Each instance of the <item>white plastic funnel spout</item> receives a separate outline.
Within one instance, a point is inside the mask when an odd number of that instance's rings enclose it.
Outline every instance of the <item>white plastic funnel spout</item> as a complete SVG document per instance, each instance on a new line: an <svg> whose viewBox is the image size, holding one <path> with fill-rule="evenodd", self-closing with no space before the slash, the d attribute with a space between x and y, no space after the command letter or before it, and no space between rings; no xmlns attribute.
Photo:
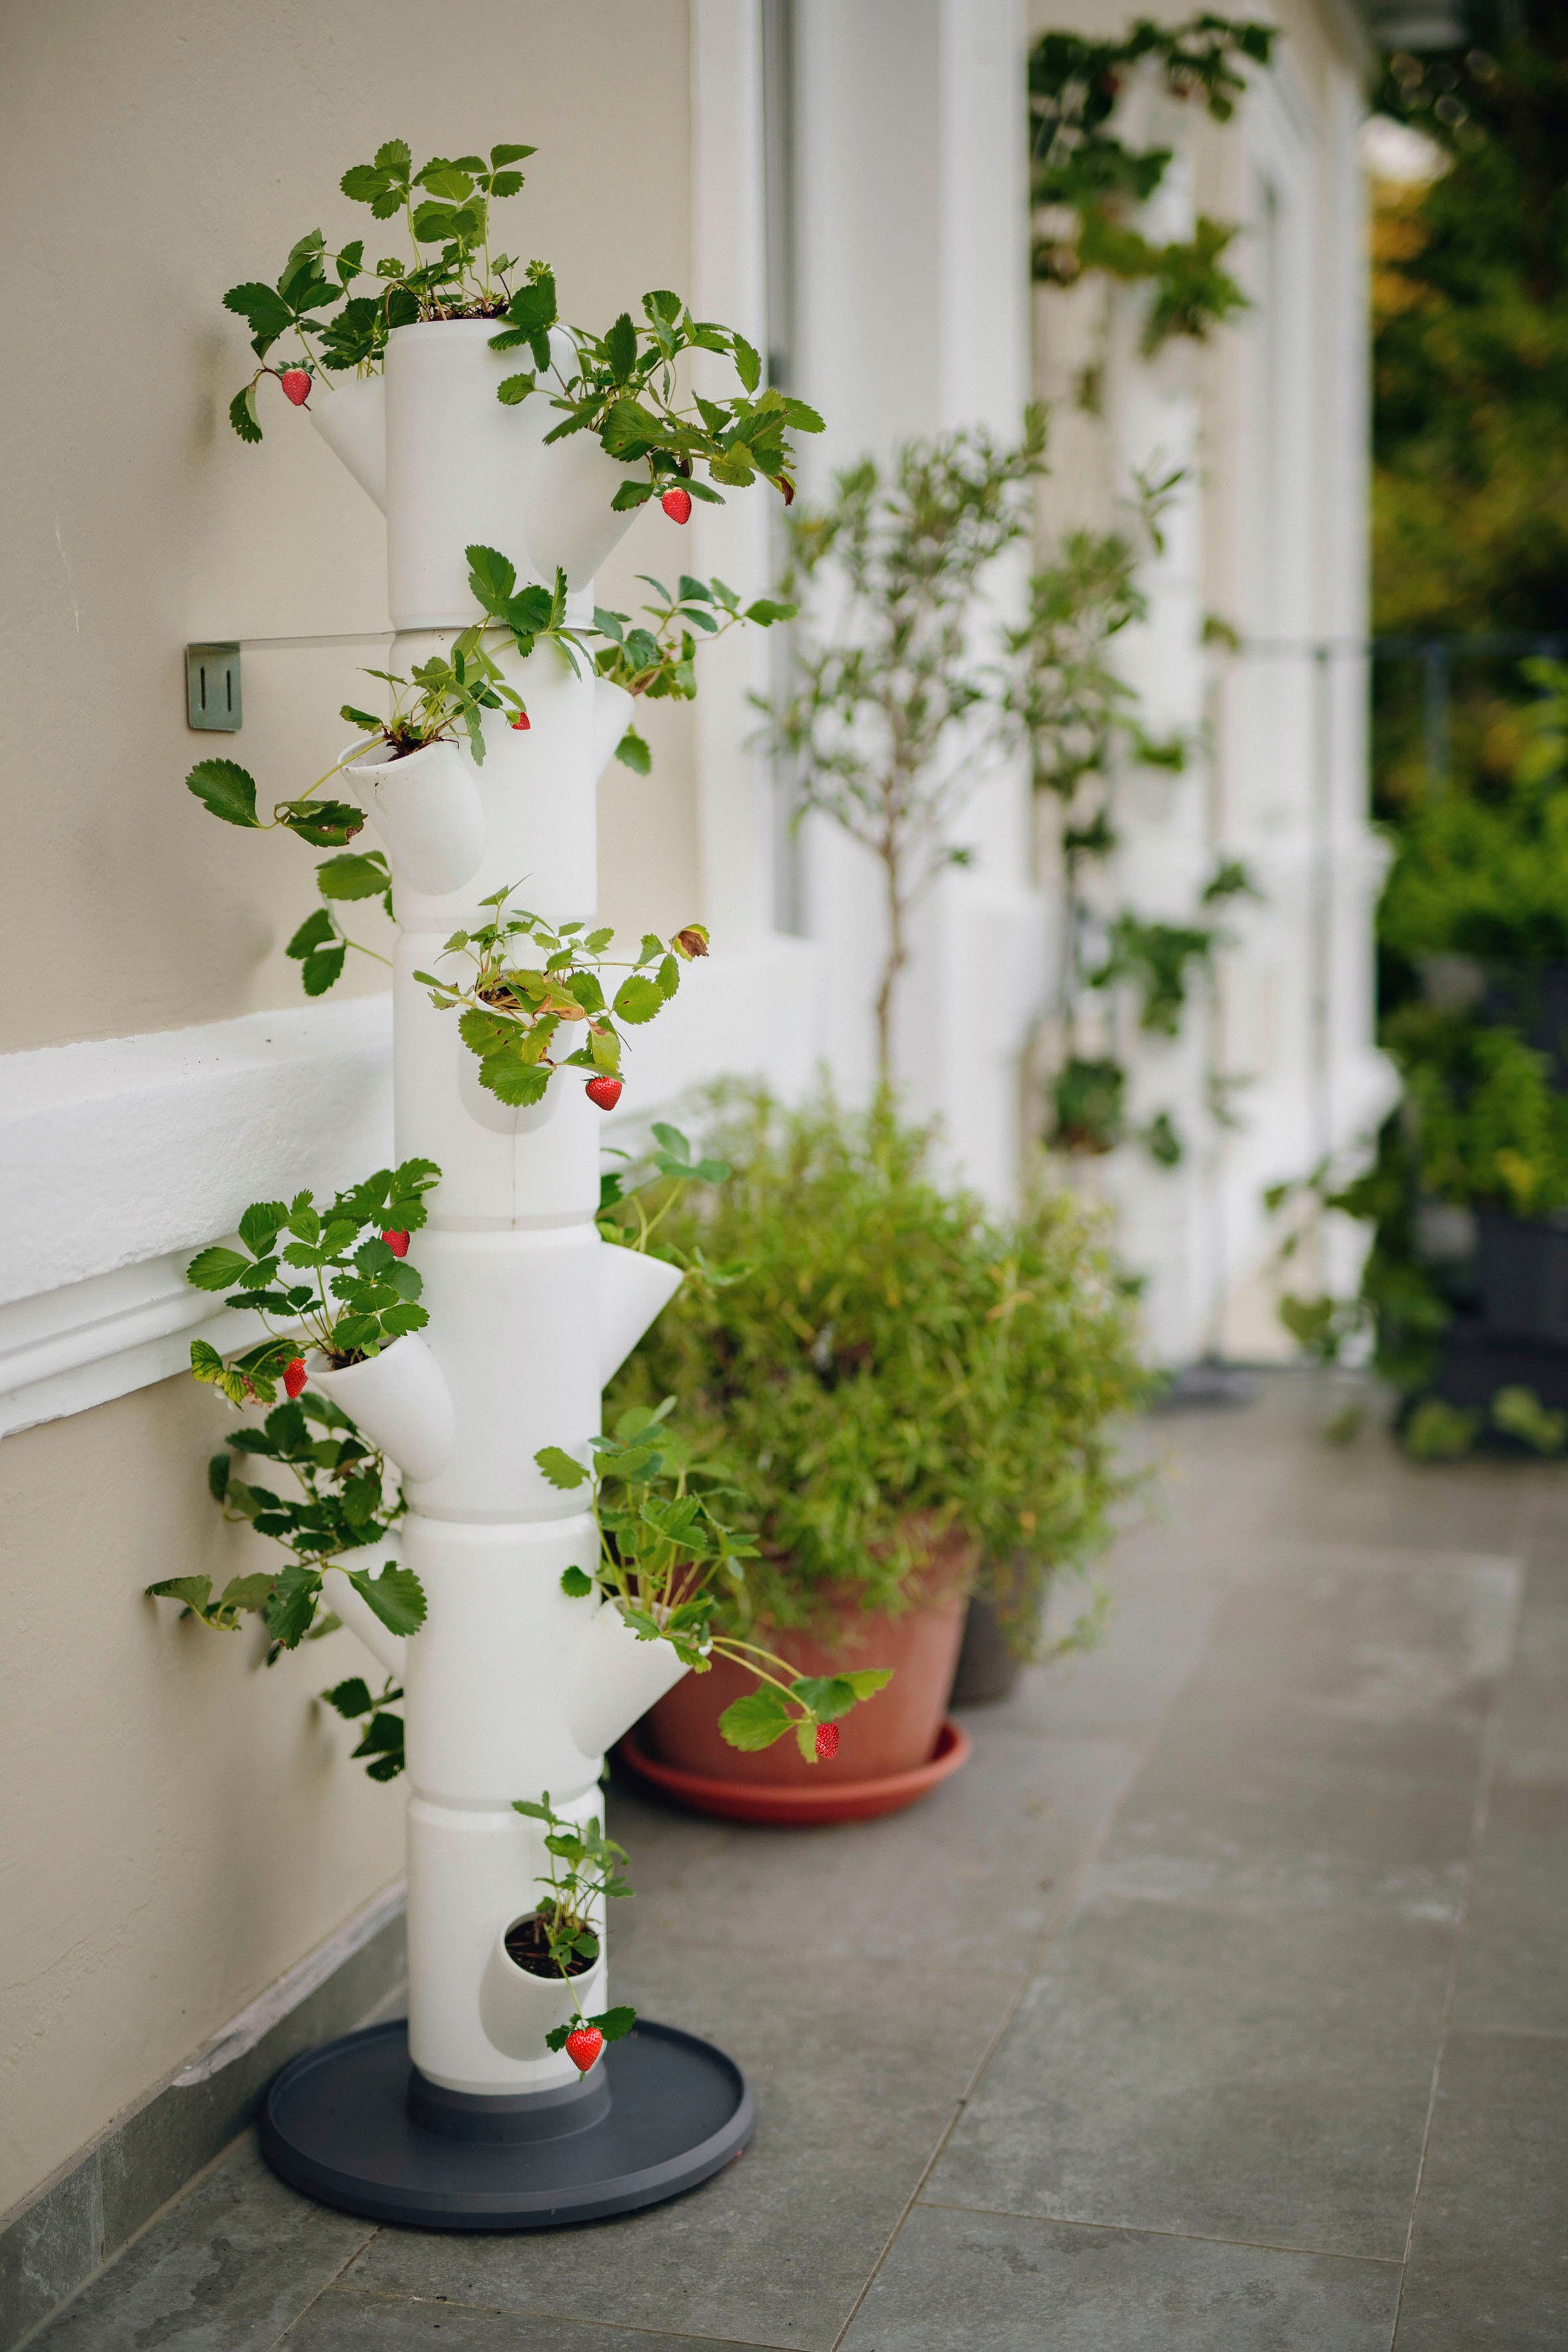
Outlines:
<svg viewBox="0 0 1568 2352"><path fill-rule="evenodd" d="M335 384L317 374L306 412L318 432L377 506L384 511L386 500L385 383L382 375L353 379Z"/></svg>
<svg viewBox="0 0 1568 2352"><path fill-rule="evenodd" d="M374 1356L342 1370L332 1370L318 1352L307 1358L310 1383L346 1411L370 1443L383 1450L411 1479L433 1479L450 1457L456 1440L456 1415L447 1381L435 1356L417 1334L406 1334Z"/></svg>
<svg viewBox="0 0 1568 2352"><path fill-rule="evenodd" d="M605 1244L598 1260L600 1287L600 1384L606 1384L637 1341L674 1296L684 1278L679 1268L663 1260L620 1244Z"/></svg>
<svg viewBox="0 0 1568 2352"><path fill-rule="evenodd" d="M390 1631L340 1567L329 1567L322 1577L322 1588L327 1605L388 1675L402 1682L405 1673L405 1639ZM395 1552L395 1539L389 1537L378 1545L364 1548L362 1562L374 1576Z"/></svg>
<svg viewBox="0 0 1568 2352"><path fill-rule="evenodd" d="M630 726L635 709L635 698L626 689L603 677L595 681L594 698L592 760L595 777L602 775L606 764Z"/></svg>
<svg viewBox="0 0 1568 2352"><path fill-rule="evenodd" d="M574 1676L568 1727L574 1742L585 1757L599 1757L689 1671L670 1643L661 1639L642 1640L632 1631L613 1601L600 1604L584 1632Z"/></svg>

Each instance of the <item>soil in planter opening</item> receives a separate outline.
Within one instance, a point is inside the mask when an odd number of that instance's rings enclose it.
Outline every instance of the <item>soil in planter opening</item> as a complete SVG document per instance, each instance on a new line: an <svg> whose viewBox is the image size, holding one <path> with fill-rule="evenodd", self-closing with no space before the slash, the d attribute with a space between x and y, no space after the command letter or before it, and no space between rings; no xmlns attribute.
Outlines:
<svg viewBox="0 0 1568 2352"><path fill-rule="evenodd" d="M536 1912L515 1922L506 1932L504 1942L509 1958L527 1973L548 1979L558 1979L563 1972L550 1958L548 1940L543 1924ZM570 1979L588 1973L596 1963L578 1952L570 1956L564 1973Z"/></svg>

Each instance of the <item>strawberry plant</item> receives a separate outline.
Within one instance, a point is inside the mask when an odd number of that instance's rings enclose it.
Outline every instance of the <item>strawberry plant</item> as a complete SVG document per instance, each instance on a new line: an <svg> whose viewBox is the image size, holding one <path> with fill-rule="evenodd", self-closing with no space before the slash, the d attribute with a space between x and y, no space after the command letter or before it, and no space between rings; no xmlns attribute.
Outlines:
<svg viewBox="0 0 1568 2352"><path fill-rule="evenodd" d="M316 370L368 372L379 363L392 329L419 320L500 315L510 300L508 279L517 262L490 247L490 205L520 194L525 180L514 167L536 151L521 143L498 144L484 157L433 158L416 172L407 142L394 139L378 148L373 163L353 166L340 181L342 193L383 221L401 216L407 232L407 254L388 255L366 268L363 238L330 250L320 229L310 232L291 248L276 286L252 281L234 287L224 297L225 306L249 324L258 367L229 405L230 424L244 441L262 439L255 396L264 376L275 375L294 404L302 404ZM289 336L297 340L300 355L280 366L267 356ZM375 292L350 292L363 278ZM305 393L288 378L307 378Z"/></svg>
<svg viewBox="0 0 1568 2352"><path fill-rule="evenodd" d="M178 1600L186 1614L218 1631L237 1630L247 1614L259 1618L269 1638L266 1662L335 1629L338 1620L321 1610L322 1576L328 1566L339 1565L375 1614L395 1635L411 1635L425 1622L426 1597L416 1573L394 1559L378 1570L349 1564L383 1543L406 1507L384 1456L363 1439L351 1418L325 1396L310 1391L272 1410L261 1426L237 1429L208 1465L208 1489L231 1524L247 1524L287 1554L283 1566L237 1576L216 1594L206 1575L165 1579L145 1588L150 1597ZM369 1717L355 1758L366 1758L370 1778L387 1780L402 1769L402 1722L385 1709L403 1694L389 1685L374 1702L358 1678L323 1695L342 1716ZM294 1483L287 1494L238 1475L253 1458L276 1464Z"/></svg>
<svg viewBox="0 0 1568 2352"><path fill-rule="evenodd" d="M558 1066L581 1067L605 1080L616 1077L623 1050L622 1026L639 1026L657 1016L679 988L680 964L708 954L708 934L701 925L688 925L668 941L646 934L635 961L611 959L614 931L574 921L557 926L525 909L508 910L510 889L491 894L480 905L496 908L493 918L475 929L458 929L443 944L442 958L459 958L469 969L461 975L416 971L437 1010L461 1010L458 1026L462 1042L479 1057L480 1084L514 1108L540 1101ZM559 1033L574 1035L580 1024L584 1042L570 1052L551 1055ZM607 997L601 975L611 970L625 970L626 977Z"/></svg>
<svg viewBox="0 0 1568 2352"><path fill-rule="evenodd" d="M531 264L525 280L510 300L505 325L489 341L498 352L528 347L535 366L503 379L497 395L509 405L542 394L563 420L545 436L549 443L591 429L607 454L627 467L647 466L647 476L622 483L610 503L619 511L636 508L654 498L674 499L665 510L679 522L689 518L692 499L723 504L720 485L745 488L760 476L777 487L787 504L795 498L789 431L820 432L824 421L808 404L761 385L762 360L743 336L717 323L697 320L678 295L662 289L644 294L642 324L623 311L602 337L567 326L573 358L563 366L552 356L549 331L559 322L553 274L542 264ZM741 389L724 400L678 394L675 363L683 353L701 350L731 359ZM697 465L707 467L708 483L695 478Z"/></svg>
<svg viewBox="0 0 1568 2352"><path fill-rule="evenodd" d="M610 502L620 511L662 496L673 519L686 520L693 498L722 504L722 488L769 479L788 502L794 495L790 431L820 432L823 420L805 404L762 383L762 357L742 334L714 322L697 320L677 294L662 289L644 294L640 323L623 311L602 336L559 320L553 271L491 250L491 205L520 194L524 176L514 167L535 151L520 143L498 145L485 157L434 158L416 172L407 142L394 139L342 176L342 192L382 220L403 219L407 249L367 264L363 237L331 249L318 228L296 242L275 285L252 281L229 289L224 305L248 324L258 366L230 404L230 424L245 442L262 440L256 394L264 378L274 376L293 405L307 404L317 372L374 372L394 329L423 320L495 318L492 349L528 351L534 366L502 379L498 396L509 405L540 395L562 415L547 440L592 430L608 455L628 468L647 468L620 485ZM698 350L731 360L738 387L722 399L678 392L676 362ZM550 335L563 326L571 358L557 360Z"/></svg>
<svg viewBox="0 0 1568 2352"><path fill-rule="evenodd" d="M318 1209L312 1192L301 1191L291 1202L252 1202L238 1221L239 1249L216 1244L197 1254L187 1268L187 1279L199 1289L228 1293L226 1305L260 1315L268 1337L227 1362L205 1340L191 1342L193 1376L218 1387L236 1404L254 1396L270 1403L280 1374L298 1359L300 1330L335 1370L362 1361L427 1322L427 1313L418 1303L421 1277L383 1238L384 1229L415 1230L426 1220L423 1195L438 1181L439 1171L428 1160L409 1160L395 1171L382 1170Z"/></svg>
<svg viewBox="0 0 1568 2352"><path fill-rule="evenodd" d="M643 606L646 623L608 608L595 608L592 631L567 624L565 576L558 572L553 588L518 583L515 564L496 550L476 543L468 547L469 583L483 617L455 638L450 656L434 655L405 677L370 667L363 672L394 688L393 714L384 719L345 703L341 715L396 759L436 740L466 738L477 765L485 760L484 713L505 710L514 729L531 726L522 698L505 678L485 641L504 635L525 659L543 639L556 643L574 667L587 659L599 676L650 699L693 698L697 690L694 663L698 645L744 621L763 627L794 616L795 605L765 597L742 607L736 593L718 579L707 583L683 574L674 595L658 580L647 578L660 602ZM321 901L287 942L286 954L300 965L304 993L318 997L337 983L351 949L385 965L388 959L345 930L336 909L345 902L379 898L389 919L393 915L391 869L381 851L347 851L365 820L354 803L315 796L363 751L357 745L298 797L276 803L270 821L258 814L258 787L252 774L232 760L204 759L187 773L186 787L216 817L243 829L286 828L310 845L340 852L318 864L315 878ZM652 772L650 747L635 728L627 728L616 755L639 775ZM591 1060L591 1066L610 1077L617 1064Z"/></svg>
<svg viewBox="0 0 1568 2352"><path fill-rule="evenodd" d="M755 599L742 609L738 594L717 577L708 583L682 573L674 595L658 578L641 574L659 601L642 607L650 626L612 608L595 607L595 629L604 642L594 656L596 673L638 698L691 699L696 694L695 656L699 642L693 630L712 640L743 621L765 627L795 616L795 604L769 598ZM651 754L646 741L630 728L617 747L616 756L639 774L651 772Z"/></svg>
<svg viewBox="0 0 1568 2352"><path fill-rule="evenodd" d="M508 1932L507 1947L519 1964L540 1975L553 1970L566 1981L590 1971L599 1957L602 1939L594 1923L595 1906L631 1894L630 1885L619 1874L626 1850L606 1836L596 1819L580 1826L555 1813L546 1790L540 1801L514 1801L513 1811L546 1824L545 1848L551 1858L549 1873L537 1881L546 1891L534 1914ZM636 2010L624 2005L586 2019L575 2007L571 2018L546 2035L547 2047L555 2052L565 2048L584 2073L593 2064L605 2041L621 2039L635 2024Z"/></svg>
<svg viewBox="0 0 1568 2352"><path fill-rule="evenodd" d="M321 1695L344 1720L362 1726L360 1743L351 1753L352 1759L364 1759L367 1777L380 1783L398 1777L405 1768L404 1718L390 1710L405 1695L391 1676L379 1695L373 1696L363 1675L347 1678Z"/></svg>
<svg viewBox="0 0 1568 2352"><path fill-rule="evenodd" d="M597 1220L602 1235L613 1243L645 1252L689 1183L720 1184L731 1173L726 1161L713 1158L693 1159L687 1136L667 1122L654 1122L651 1129L652 1150L640 1160L618 1150L611 1155L626 1163L622 1169L602 1173Z"/></svg>
<svg viewBox="0 0 1568 2352"><path fill-rule="evenodd" d="M694 1460L689 1447L667 1423L676 1400L668 1397L657 1409L632 1407L618 1416L612 1437L593 1437L588 1466L558 1446L542 1448L534 1457L548 1482L565 1492L588 1486L601 1546L592 1570L574 1565L562 1575L563 1591L577 1598L598 1591L641 1640L667 1639L688 1666L701 1674L717 1656L740 1664L755 1678L757 1686L723 1710L719 1726L725 1738L739 1749L760 1750L793 1730L805 1760L815 1762L835 1751L837 1741L818 1746L819 1732L889 1682L888 1670L868 1669L826 1677L798 1676L788 1662L720 1627L720 1611L744 1585L744 1561L756 1556L756 1547L730 1528L718 1508L734 1489Z"/></svg>

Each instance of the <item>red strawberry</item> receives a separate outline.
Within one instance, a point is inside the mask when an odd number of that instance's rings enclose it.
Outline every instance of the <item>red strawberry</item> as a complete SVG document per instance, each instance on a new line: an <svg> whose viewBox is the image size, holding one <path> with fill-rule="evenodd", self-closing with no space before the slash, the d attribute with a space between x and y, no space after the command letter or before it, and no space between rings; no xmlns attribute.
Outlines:
<svg viewBox="0 0 1568 2352"><path fill-rule="evenodd" d="M604 2045L604 2036L597 2028L584 2025L577 2028L568 2034L564 2045L566 2053L579 2072L585 2074L596 2062Z"/></svg>
<svg viewBox="0 0 1568 2352"><path fill-rule="evenodd" d="M308 1384L308 1372L304 1359L296 1357L286 1366L283 1375L283 1384L288 1399L296 1399Z"/></svg>
<svg viewBox="0 0 1568 2352"><path fill-rule="evenodd" d="M623 1082L617 1077L605 1073L595 1076L587 1082L584 1089L588 1097L595 1106L607 1112L615 1108L623 1091Z"/></svg>
<svg viewBox="0 0 1568 2352"><path fill-rule="evenodd" d="M684 525L690 517L693 502L690 495L685 488L677 487L667 490L662 496L660 502L665 514L678 524Z"/></svg>
<svg viewBox="0 0 1568 2352"><path fill-rule="evenodd" d="M521 709L509 723L514 731L527 731L531 730L531 722L525 709Z"/></svg>
<svg viewBox="0 0 1568 2352"><path fill-rule="evenodd" d="M816 1753L818 1760L829 1760L836 1756L839 1744L839 1727L835 1721L817 1725L816 1735Z"/></svg>
<svg viewBox="0 0 1568 2352"><path fill-rule="evenodd" d="M306 371L300 368L290 368L283 371L279 380L286 397L296 406L303 405L308 400L311 388L311 378Z"/></svg>
<svg viewBox="0 0 1568 2352"><path fill-rule="evenodd" d="M399 1260L406 1255L410 1242L410 1235L407 1231L395 1230L384 1230L381 1235L382 1240Z"/></svg>

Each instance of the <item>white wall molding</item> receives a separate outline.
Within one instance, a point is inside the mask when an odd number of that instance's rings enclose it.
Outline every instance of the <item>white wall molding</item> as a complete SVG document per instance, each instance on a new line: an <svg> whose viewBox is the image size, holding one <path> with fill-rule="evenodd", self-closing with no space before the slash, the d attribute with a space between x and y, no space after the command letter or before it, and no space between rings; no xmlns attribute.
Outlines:
<svg viewBox="0 0 1568 2352"><path fill-rule="evenodd" d="M0 1060L0 1437L109 1402L184 1370L195 1336L226 1350L255 1336L251 1324L184 1283L184 1265L193 1251L229 1233L247 1201L352 1182L392 1156L390 998L375 996L251 1016L181 1031L58 1047ZM817 1057L820 951L804 940L770 936L689 969L679 998L635 1043L625 1112L605 1123L611 1144L720 1073L755 1076L784 1097L799 1097L814 1081Z"/></svg>
<svg viewBox="0 0 1568 2352"><path fill-rule="evenodd" d="M248 1200L349 1180L384 1159L391 1147L390 999L379 995L252 1015L189 1029L50 1048L0 1059L0 1301L19 1300L207 1242L229 1229Z"/></svg>

